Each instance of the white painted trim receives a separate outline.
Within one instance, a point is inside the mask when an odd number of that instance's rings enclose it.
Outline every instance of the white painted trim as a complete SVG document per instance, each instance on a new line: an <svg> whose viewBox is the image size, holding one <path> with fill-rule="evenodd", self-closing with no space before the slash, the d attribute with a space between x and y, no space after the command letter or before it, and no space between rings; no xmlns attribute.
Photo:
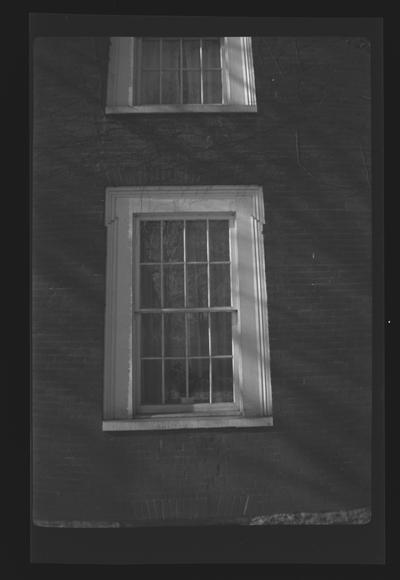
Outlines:
<svg viewBox="0 0 400 580"><path fill-rule="evenodd" d="M182 105L147 105L125 106L106 106L105 113L108 114L145 114L162 113L166 114L175 113L216 113L220 114L237 113L257 113L257 107L255 104L251 105L235 104L207 104L203 105L191 104L184 104Z"/></svg>
<svg viewBox="0 0 400 580"><path fill-rule="evenodd" d="M114 107L126 107L133 104L132 98L133 82L133 47L134 41L133 37L111 37L109 53L109 61L107 81L107 105Z"/></svg>
<svg viewBox="0 0 400 580"><path fill-rule="evenodd" d="M132 200L132 208L139 214L152 214L156 215L161 212L171 214L176 213L175 208L179 201L192 199L194 203L198 203L203 209L195 208L192 203L187 205L187 211L211 213L209 202L213 204L213 210L229 214L235 211L229 208L227 201L242 198L247 204L244 212L264 223L264 205L261 186L255 185L247 185L243 186L231 185L206 185L204 186L136 186L106 187L106 197L105 224L106 226L118 216L117 203L121 204L121 199ZM157 205L152 211L145 208L147 200L155 196L166 203L166 208L162 209ZM186 209L181 209L178 213L184 213ZM168 201L173 202L169 206Z"/></svg>
<svg viewBox="0 0 400 580"><path fill-rule="evenodd" d="M231 233L232 282L236 289L232 306L237 312L237 321L233 328L234 344L234 374L237 387L239 410L247 417L271 417L272 411L266 287L263 238L264 208L262 187L254 186L209 186L111 187L106 190L105 222L107 227L107 288L105 354L104 419L125 421L133 418L137 412L138 375L134 363L134 354L137 350L137 337L133 327L134 297L133 286L136 282L133 265L137 256L138 243L133 229L134 217L142 215L170 216L189 212L194 215L203 213L211 216L229 215L234 217L234 227ZM195 421L204 419L197 414L190 416L189 427Z"/></svg>
<svg viewBox="0 0 400 580"><path fill-rule="evenodd" d="M223 74L224 78L225 98L226 96L225 104L231 103L231 86L229 70L230 70L229 66L229 62L228 37L224 37L223 42L223 54L224 58L223 63Z"/></svg>
<svg viewBox="0 0 400 580"><path fill-rule="evenodd" d="M254 70L252 50L252 42L251 37L241 37L242 46L243 62L243 66L244 68L243 73L244 83L245 101L247 106L256 106L256 96L255 85Z"/></svg>
<svg viewBox="0 0 400 580"><path fill-rule="evenodd" d="M178 417L156 419L150 418L138 418L128 421L124 420L118 421L102 421L102 431L132 431L155 430L203 429L218 428L246 428L269 427L273 427L273 417L226 417L222 416L216 417Z"/></svg>

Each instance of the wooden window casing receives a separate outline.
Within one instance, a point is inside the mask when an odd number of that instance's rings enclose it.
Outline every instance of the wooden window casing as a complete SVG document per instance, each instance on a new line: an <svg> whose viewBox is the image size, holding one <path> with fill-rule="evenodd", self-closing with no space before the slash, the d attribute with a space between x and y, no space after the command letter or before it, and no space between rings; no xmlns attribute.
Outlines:
<svg viewBox="0 0 400 580"><path fill-rule="evenodd" d="M270 372L267 301L263 236L264 215L262 189L257 186L212 186L186 187L134 187L108 188L106 195L107 254L107 285L105 331L105 361L103 430L124 430L271 426L272 422L272 397ZM140 262L138 224L149 218L156 220L209 220L220 219L229 221L231 281L231 303L220 308L213 308L209 299L203 311L226 311L232 314L233 400L221 403L210 401L206 403L181 402L176 405L143 405L141 401L140 363L140 315L144 310L138 302L140 278L138 271ZM185 303L183 312L200 308L189 309ZM211 264L208 249L207 268Z"/></svg>

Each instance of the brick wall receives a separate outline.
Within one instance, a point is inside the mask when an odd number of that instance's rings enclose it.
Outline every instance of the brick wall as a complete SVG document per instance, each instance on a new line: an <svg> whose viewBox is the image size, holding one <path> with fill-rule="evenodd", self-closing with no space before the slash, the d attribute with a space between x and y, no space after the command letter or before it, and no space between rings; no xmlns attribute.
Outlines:
<svg viewBox="0 0 400 580"><path fill-rule="evenodd" d="M229 519L270 513L351 509L370 505L371 323L370 74L369 46L358 38L253 38L258 114L110 116L104 114L107 38L38 38L34 45L33 224L33 374L34 519L43 521L140 522L172 518L220 517ZM106 231L104 225L104 198L107 185L260 184L264 189L266 214L265 239L274 415L274 427L264 430L109 433L101 431L103 383Z"/></svg>

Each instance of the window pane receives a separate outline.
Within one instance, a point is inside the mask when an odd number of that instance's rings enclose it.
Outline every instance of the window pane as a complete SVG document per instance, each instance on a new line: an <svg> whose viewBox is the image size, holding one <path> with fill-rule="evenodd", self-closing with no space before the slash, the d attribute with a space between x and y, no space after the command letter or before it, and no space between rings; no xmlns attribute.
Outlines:
<svg viewBox="0 0 400 580"><path fill-rule="evenodd" d="M179 61L180 45L180 41L178 40L163 39L162 44L162 69L171 68L179 69Z"/></svg>
<svg viewBox="0 0 400 580"><path fill-rule="evenodd" d="M192 104L201 103L200 75L200 71L183 71L182 75L183 77L183 103L188 103Z"/></svg>
<svg viewBox="0 0 400 580"><path fill-rule="evenodd" d="M166 313L164 316L164 334L165 356L170 357L178 357L185 356L185 313Z"/></svg>
<svg viewBox="0 0 400 580"><path fill-rule="evenodd" d="M230 306L231 302L230 295L230 264L210 264L210 306Z"/></svg>
<svg viewBox="0 0 400 580"><path fill-rule="evenodd" d="M151 104L160 104L160 83L159 72L155 72L143 71L141 77L141 103L150 105Z"/></svg>
<svg viewBox="0 0 400 580"><path fill-rule="evenodd" d="M188 313L188 323L189 343L188 348L189 356L208 356L209 352L208 339L209 322L208 321L208 313L204 312L199 313Z"/></svg>
<svg viewBox="0 0 400 580"><path fill-rule="evenodd" d="M183 68L200 69L200 39L183 39Z"/></svg>
<svg viewBox="0 0 400 580"><path fill-rule="evenodd" d="M232 365L232 358L212 358L212 403L221 402L233 402L233 388Z"/></svg>
<svg viewBox="0 0 400 580"><path fill-rule="evenodd" d="M212 355L232 355L232 316L230 312L211 312L211 351Z"/></svg>
<svg viewBox="0 0 400 580"><path fill-rule="evenodd" d="M164 265L164 308L178 308L184 306L184 265Z"/></svg>
<svg viewBox="0 0 400 580"><path fill-rule="evenodd" d="M157 308L161 307L161 279L160 266L141 266L140 271L141 274L140 279L140 302L141 308Z"/></svg>
<svg viewBox="0 0 400 580"><path fill-rule="evenodd" d="M171 404L181 404L181 398L186 397L186 367L184 359L180 359L176 360L165 360L164 364L165 366L165 395L166 403Z"/></svg>
<svg viewBox="0 0 400 580"><path fill-rule="evenodd" d="M204 79L203 92L204 103L211 103L218 104L222 103L222 92L221 71L205 71L203 79Z"/></svg>
<svg viewBox="0 0 400 580"><path fill-rule="evenodd" d="M180 103L180 93L179 72L171 71L161 72L162 76L162 98L161 102L164 104L176 104Z"/></svg>
<svg viewBox="0 0 400 580"><path fill-rule="evenodd" d="M183 262L183 221L175 221L170 220L164 221L163 230L163 262Z"/></svg>
<svg viewBox="0 0 400 580"><path fill-rule="evenodd" d="M202 55L203 69L210 68L220 68L221 64L220 57L220 39L203 39L202 44Z"/></svg>
<svg viewBox="0 0 400 580"><path fill-rule="evenodd" d="M141 262L161 262L161 221L140 221L140 258Z"/></svg>
<svg viewBox="0 0 400 580"><path fill-rule="evenodd" d="M210 392L209 391L209 359L189 359L189 397L193 398L193 402L200 403L209 403Z"/></svg>
<svg viewBox="0 0 400 580"><path fill-rule="evenodd" d="M161 360L150 360L142 359L141 364L141 385L142 389L141 396L141 400L142 404L162 404L162 365Z"/></svg>
<svg viewBox="0 0 400 580"><path fill-rule="evenodd" d="M209 220L209 239L210 261L230 261L229 252L229 220Z"/></svg>
<svg viewBox="0 0 400 580"><path fill-rule="evenodd" d="M206 262L207 260L206 224L206 220L186 220L186 259L189 263L191 261L198 262Z"/></svg>
<svg viewBox="0 0 400 580"><path fill-rule="evenodd" d="M142 39L142 67L147 68L158 69L160 66L160 43L159 39Z"/></svg>
<svg viewBox="0 0 400 580"><path fill-rule="evenodd" d="M187 264L187 307L207 307L208 298L207 295L207 264Z"/></svg>
<svg viewBox="0 0 400 580"><path fill-rule="evenodd" d="M154 356L161 357L161 314L141 314L141 356Z"/></svg>

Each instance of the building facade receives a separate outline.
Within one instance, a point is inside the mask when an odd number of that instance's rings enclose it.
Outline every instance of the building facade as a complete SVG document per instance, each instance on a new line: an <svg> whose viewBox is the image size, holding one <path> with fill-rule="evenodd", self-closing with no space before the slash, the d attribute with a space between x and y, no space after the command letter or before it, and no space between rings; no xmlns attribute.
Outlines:
<svg viewBox="0 0 400 580"><path fill-rule="evenodd" d="M155 525L165 522L245 522L254 517L282 513L349 511L370 506L371 363L372 355L370 119L370 54L368 41L353 37L256 37L250 41L255 93L247 107L220 110L120 111L110 108L110 68L112 39L104 37L42 37L35 40L33 51L33 466L33 520L41 525ZM251 304L258 300L261 324L257 334L268 380L263 392L270 398L267 411L259 413L266 421L232 424L216 419L209 425L190 420L179 429L153 424L147 430L105 429L108 354L107 325L116 317L107 309L110 283L110 229L107 225L107 204L112 192L139 192L145 204L157 189L181 197L187 191L200 198L207 191L206 205L194 217L211 221L206 208L216 200L216 192L258 191L264 204L259 236L260 284L265 284L265 300L251 294ZM251 382L252 364L248 361L242 384L244 392ZM238 266L237 287L245 287L246 272ZM250 349L249 355L258 366L261 355ZM122 304L117 292L116 309Z"/></svg>

